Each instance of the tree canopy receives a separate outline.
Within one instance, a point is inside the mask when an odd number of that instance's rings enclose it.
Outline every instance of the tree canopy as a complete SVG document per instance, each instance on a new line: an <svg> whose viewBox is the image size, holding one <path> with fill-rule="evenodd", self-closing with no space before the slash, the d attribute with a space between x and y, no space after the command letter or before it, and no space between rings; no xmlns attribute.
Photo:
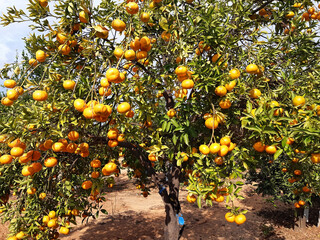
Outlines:
<svg viewBox="0 0 320 240"><path fill-rule="evenodd" d="M167 215L172 217L173 224L166 223L165 233L166 239L177 239L178 217L181 212L179 197L179 184L188 186L188 202L211 205L215 202L225 202L228 213L225 220L242 224L246 220L244 211L233 204L235 198L242 198L240 191L245 180L258 182L258 192L293 203L298 209L320 194L319 173L320 152L319 43L318 33L319 9L314 2L236 0L224 1L172 0L117 1L103 0L96 6L89 0L48 1L44 0L29 0L27 12L11 7L1 18L2 25L25 21L30 21L30 28L36 31L26 37L22 62L4 65L0 76L7 91L1 102L0 127L0 194L3 204L0 211L3 221L11 221L10 228L13 236L20 239L21 235L39 239L51 239L69 233L70 223L75 223L78 216L88 219L104 212L100 203L105 200L105 188L115 185L115 178L125 169L146 198L149 193L150 182L155 183L165 204Z"/></svg>

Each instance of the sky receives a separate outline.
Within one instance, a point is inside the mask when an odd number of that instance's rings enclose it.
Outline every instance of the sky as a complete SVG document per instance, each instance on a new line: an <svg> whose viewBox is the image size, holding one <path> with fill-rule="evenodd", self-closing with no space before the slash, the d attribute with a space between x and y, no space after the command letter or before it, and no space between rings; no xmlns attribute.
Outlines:
<svg viewBox="0 0 320 240"><path fill-rule="evenodd" d="M24 47L24 42L22 38L29 35L30 30L28 27L28 23L15 23L8 26L4 27L0 24L0 70L5 63L9 63L14 62L18 52L20 54ZM28 2L30 1L25 0L16 0L12 1L4 0L0 0L0 15L2 16L6 12L6 8L15 5L17 9L21 9L25 10Z"/></svg>

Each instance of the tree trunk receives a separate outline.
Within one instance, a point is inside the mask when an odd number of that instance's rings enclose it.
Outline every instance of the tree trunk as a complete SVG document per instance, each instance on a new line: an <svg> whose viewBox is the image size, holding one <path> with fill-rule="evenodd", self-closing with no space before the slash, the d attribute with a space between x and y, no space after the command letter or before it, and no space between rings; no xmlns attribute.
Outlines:
<svg viewBox="0 0 320 240"><path fill-rule="evenodd" d="M178 240L179 238L180 227L178 222L178 218L177 215L171 205L172 204L166 204L165 207L166 216L165 220L164 235L164 239L167 240Z"/></svg>
<svg viewBox="0 0 320 240"><path fill-rule="evenodd" d="M296 209L295 211L295 215L294 230L303 229L301 228L306 228L306 217L304 213L304 209Z"/></svg>

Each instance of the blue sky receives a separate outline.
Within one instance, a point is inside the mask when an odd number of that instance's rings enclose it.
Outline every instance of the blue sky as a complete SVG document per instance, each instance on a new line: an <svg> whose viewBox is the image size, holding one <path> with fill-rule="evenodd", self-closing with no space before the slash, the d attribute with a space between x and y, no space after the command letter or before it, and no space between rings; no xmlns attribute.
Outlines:
<svg viewBox="0 0 320 240"><path fill-rule="evenodd" d="M0 29L0 69L6 63L10 63L14 61L16 57L17 53L21 53L24 46L24 42L23 42L22 38L28 35L30 31L28 27L28 23L15 23L5 27L4 28L1 24ZM25 10L28 2L27 0L16 0L12 1L0 0L0 13L1 15L6 12L6 8L15 5L17 9L21 9Z"/></svg>

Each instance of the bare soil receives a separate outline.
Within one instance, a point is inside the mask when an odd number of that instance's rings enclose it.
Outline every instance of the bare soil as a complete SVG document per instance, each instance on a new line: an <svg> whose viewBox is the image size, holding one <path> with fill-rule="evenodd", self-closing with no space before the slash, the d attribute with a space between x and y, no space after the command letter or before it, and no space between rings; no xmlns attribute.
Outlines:
<svg viewBox="0 0 320 240"><path fill-rule="evenodd" d="M209 239L222 240L253 240L257 239L280 240L311 240L320 239L320 229L310 223L306 229L300 230L293 230L293 211L291 206L286 206L280 203L276 208L263 197L256 195L253 187L249 185L245 185L242 193L246 198L236 204L248 210L246 223L242 225L238 226L234 223L229 223L223 218L227 210L224 206L225 203L214 204L213 208L204 206L201 210L195 204L191 204L186 201L187 190L183 189L181 191L180 197L182 208L182 212L185 222L182 240L205 240ZM68 236L64 236L60 239L67 240L151 240L162 239L165 213L163 204L159 195L157 189L152 189L151 194L146 198L143 197L140 190L136 189L132 182L126 176L120 176L116 181L114 188L108 189L107 200L103 205L109 214L107 215L102 214L97 220L91 220L87 223L79 224L73 228ZM0 226L0 240L6 239L8 224ZM318 216L314 213L311 213L315 220Z"/></svg>

